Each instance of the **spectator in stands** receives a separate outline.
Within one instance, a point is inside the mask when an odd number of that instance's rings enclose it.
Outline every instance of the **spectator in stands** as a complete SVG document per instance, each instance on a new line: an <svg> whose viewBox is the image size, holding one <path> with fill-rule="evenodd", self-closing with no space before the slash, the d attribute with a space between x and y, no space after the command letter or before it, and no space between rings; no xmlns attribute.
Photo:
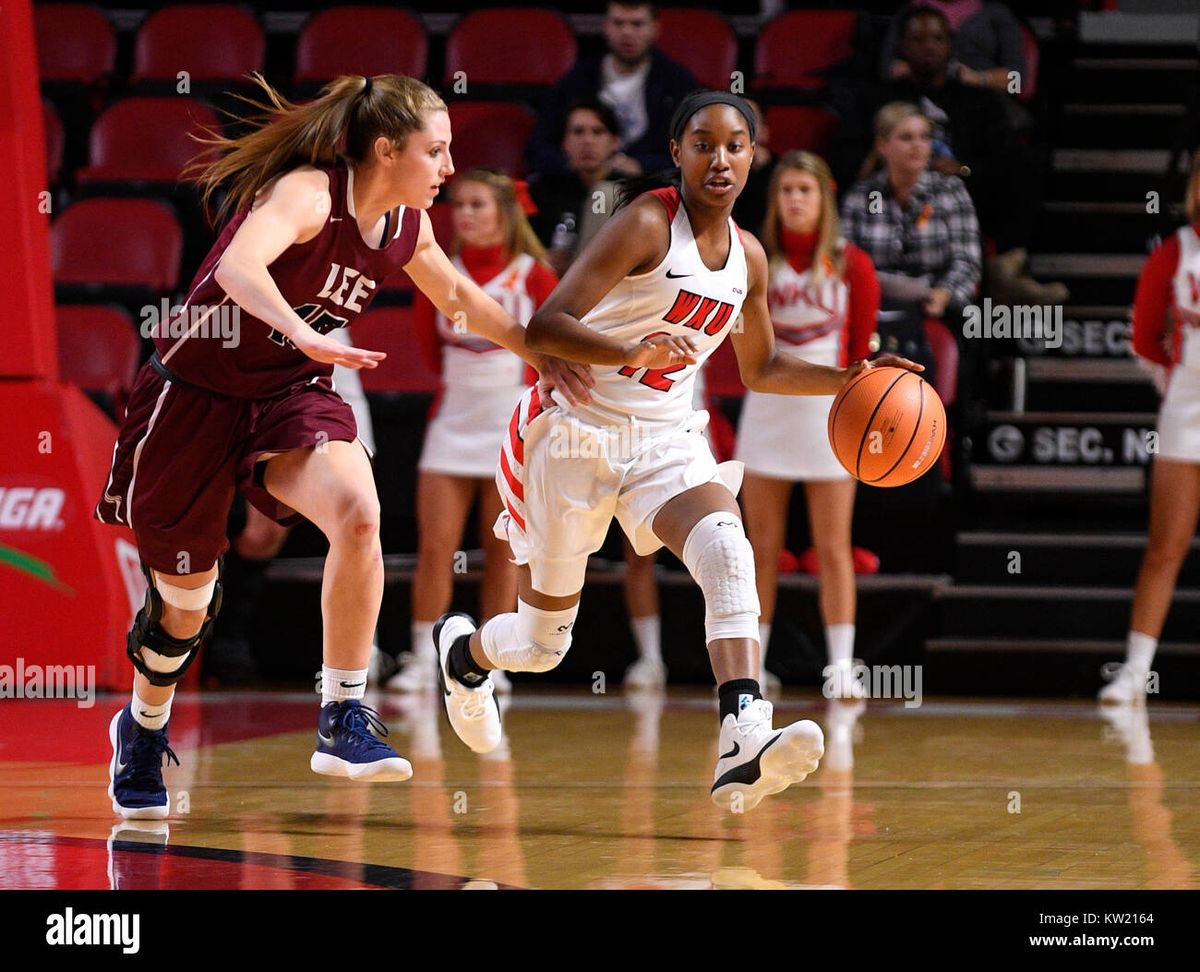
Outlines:
<svg viewBox="0 0 1200 972"><path fill-rule="evenodd" d="M418 468L417 500L418 560L412 586L412 649L387 687L403 691L431 690L436 684L436 650L431 633L438 617L451 608L456 554L472 507L478 504L480 537L485 557L480 613L486 618L516 609L517 573L507 542L496 538L491 530L503 506L495 485L498 451L519 397L536 376L514 353L468 332L461 322L448 319L419 291L414 300L414 327L423 354L444 379L436 411L429 424ZM558 279L546 262L546 254L525 216L532 206L523 184L490 170L474 169L456 179L452 192L454 236L451 252L455 268L467 275L523 326L555 287ZM507 680L495 681L498 692L508 689Z"/></svg>
<svg viewBox="0 0 1200 972"><path fill-rule="evenodd" d="M750 177L734 205L733 216L735 222L757 235L766 216L768 201L768 190L777 159L770 147L770 130L761 107L754 99L744 98L754 112L757 126L754 157L752 161Z"/></svg>
<svg viewBox="0 0 1200 972"><path fill-rule="evenodd" d="M1004 4L982 0L925 0L919 4L905 4L890 21L881 52L881 77L887 81L908 77L911 72L910 62L899 54L901 31L914 10L920 7L942 12L953 38L950 74L963 84L992 88L1004 92L1010 92L1010 73L1014 72L1023 78L1027 69L1023 38L1018 20Z"/></svg>
<svg viewBox="0 0 1200 972"><path fill-rule="evenodd" d="M779 557L783 550L793 484L803 481L820 581L820 612L824 624L829 665L838 669L829 678L837 693L861 694L861 686L851 676L855 629L855 568L850 532L856 484L833 455L826 426L833 396L789 396L747 392L741 415L736 458L745 463L746 473L741 495L747 530L755 556L755 572L760 604L760 686L776 688L780 681L764 668L776 601ZM777 343L785 352L812 362L838 367L868 357L880 301L879 284L869 256L840 236L833 178L824 160L808 152L788 152L779 162L770 181L767 216L760 235L770 263L768 302Z"/></svg>
<svg viewBox="0 0 1200 972"><path fill-rule="evenodd" d="M952 28L944 12L929 6L913 6L897 19L898 54L908 66L907 73L884 84L877 104L903 100L917 103L933 124L933 168L942 173L962 176L972 197L984 233L994 241L996 254L988 263L989 293L1000 302L1019 304L1063 304L1070 295L1062 282L1040 284L1022 272L1027 258L1027 250L1042 203L1042 161L1036 151L1018 141L1005 96L990 87L964 81L952 74Z"/></svg>
<svg viewBox="0 0 1200 972"><path fill-rule="evenodd" d="M614 200L613 162L620 145L619 124L611 108L594 98L585 98L573 103L565 116L560 142L566 161L566 168L560 171L537 173L529 178L529 192L538 208L530 223L547 251L550 264L560 277L585 243L585 230L592 230L590 216L599 208L602 215L611 213Z"/></svg>
<svg viewBox="0 0 1200 972"><path fill-rule="evenodd" d="M529 172L548 173L561 172L569 165L561 144L563 121L571 104L586 97L597 98L612 108L619 122L621 145L611 164L612 171L625 177L672 167L672 161L665 148L669 139L669 120L678 101L699 85L691 72L653 47L659 31L656 6L636 0L614 0L608 4L604 28L608 52L600 58L580 61L546 95L527 149Z"/></svg>
<svg viewBox="0 0 1200 972"><path fill-rule="evenodd" d="M981 276L980 231L974 207L961 179L931 167L933 124L911 102L897 102L885 106L875 115L875 145L864 171L883 166L854 185L846 194L841 208L843 237L868 254L879 276L883 306L878 327L882 350L897 350L927 366L926 379L933 383L934 362L924 330L924 317L942 319L960 341L959 402L967 405L978 361L977 342L962 341L962 309L975 297Z"/></svg>
<svg viewBox="0 0 1200 972"><path fill-rule="evenodd" d="M1183 226L1152 250L1139 276L1133 307L1133 351L1150 370L1163 397L1157 422L1158 446L1152 457L1148 541L1137 578L1123 664L1106 673L1112 680L1100 692L1101 701L1111 703L1145 703L1153 661L1175 591L1178 575L1194 539L1200 503L1200 342L1196 330L1200 309L1195 282L1200 273L1200 152L1195 151L1184 203L1190 224Z"/></svg>

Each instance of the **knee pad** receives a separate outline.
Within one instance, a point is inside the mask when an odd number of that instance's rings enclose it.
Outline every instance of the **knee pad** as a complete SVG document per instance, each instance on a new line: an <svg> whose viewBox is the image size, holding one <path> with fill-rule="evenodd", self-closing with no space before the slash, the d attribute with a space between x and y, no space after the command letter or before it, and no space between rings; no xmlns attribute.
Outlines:
<svg viewBox="0 0 1200 972"><path fill-rule="evenodd" d="M147 580L146 600L136 617L132 628L127 637L127 654L136 670L156 686L165 687L176 683L182 679L208 637L221 605L222 595L221 576L224 559L219 557L217 578L202 588L190 590L156 580L154 572L142 562L141 568ZM164 602L182 610L206 610L206 616L197 634L189 638L179 639L168 634L160 625Z"/></svg>
<svg viewBox="0 0 1200 972"><path fill-rule="evenodd" d="M740 518L734 513L716 512L703 517L693 528L686 539L683 550L684 563L702 590L706 608L705 626L707 643L724 638L748 638L757 642L760 605L756 589L753 552Z"/></svg>
<svg viewBox="0 0 1200 972"><path fill-rule="evenodd" d="M578 613L578 604L564 611L544 611L519 600L517 612L493 618L484 625L481 634L483 649L490 661L499 668L510 671L546 673L559 665L571 645L573 625Z"/></svg>

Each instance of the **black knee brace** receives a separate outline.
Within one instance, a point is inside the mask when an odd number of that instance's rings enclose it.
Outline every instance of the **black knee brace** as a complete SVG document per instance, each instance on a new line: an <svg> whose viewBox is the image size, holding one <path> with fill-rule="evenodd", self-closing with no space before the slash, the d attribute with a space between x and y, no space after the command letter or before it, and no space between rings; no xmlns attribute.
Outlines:
<svg viewBox="0 0 1200 972"><path fill-rule="evenodd" d="M169 635L160 625L164 602L155 585L153 572L142 561L141 568L147 580L146 600L136 617L132 628L127 637L127 654L137 671L146 677L152 685L166 687L181 680L198 655L210 632L221 606L223 557L217 560L217 576L213 594L207 609L205 618L198 633L190 638L178 639ZM169 673L157 672L147 666L140 655L142 647L166 657L188 657L175 671Z"/></svg>

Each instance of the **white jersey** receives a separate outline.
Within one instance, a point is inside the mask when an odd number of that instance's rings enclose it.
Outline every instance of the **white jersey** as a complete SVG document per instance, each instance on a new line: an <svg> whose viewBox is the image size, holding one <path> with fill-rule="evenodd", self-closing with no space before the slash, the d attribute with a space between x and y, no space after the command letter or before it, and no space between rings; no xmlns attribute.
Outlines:
<svg viewBox="0 0 1200 972"><path fill-rule="evenodd" d="M1200 239L1190 224L1179 229L1177 233L1180 248L1178 264L1173 279L1173 294L1175 307L1179 318L1181 347L1179 361L1185 368L1200 369L1200 342L1195 331L1200 327Z"/></svg>
<svg viewBox="0 0 1200 972"><path fill-rule="evenodd" d="M449 395L458 392L469 397L475 388L524 388L524 361L510 351L455 324L439 311L436 315L436 327L442 346L443 382ZM536 261L530 254L520 254L481 288L521 325L526 327L535 309L533 297L528 293L527 278ZM466 276L470 276L461 258L455 255L451 262Z"/></svg>
<svg viewBox="0 0 1200 972"><path fill-rule="evenodd" d="M800 272L781 259L772 269L768 295L768 303L775 336L781 351L795 355L817 364L838 366L847 320L849 289L844 279L827 275L816 287L812 286L810 269Z"/></svg>
<svg viewBox="0 0 1200 972"><path fill-rule="evenodd" d="M658 370L614 366L592 365L595 386L589 390L593 401L588 408L572 408L555 394L556 403L585 417L612 417L658 423L685 422L693 411L695 378L705 361L722 342L739 317L748 286L747 263L738 228L731 217L728 221L730 248L724 268L713 271L704 264L677 189L671 188L652 191L666 208L670 224L670 244L665 258L651 271L625 277L582 319L582 323L616 340L631 343L662 333L690 337L697 348L695 364L674 366Z"/></svg>

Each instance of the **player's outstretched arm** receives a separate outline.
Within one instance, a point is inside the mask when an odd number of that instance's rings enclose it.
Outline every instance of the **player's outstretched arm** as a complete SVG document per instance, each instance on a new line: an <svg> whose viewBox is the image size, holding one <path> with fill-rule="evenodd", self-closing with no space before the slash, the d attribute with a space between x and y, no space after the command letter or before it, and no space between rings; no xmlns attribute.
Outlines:
<svg viewBox="0 0 1200 972"><path fill-rule="evenodd" d="M748 265L748 294L742 310L742 326L733 328L732 338L742 380L748 389L761 392L798 395L832 395L840 391L848 381L866 368L876 366L893 366L915 371L924 370L923 366L896 355L883 355L870 362L858 361L843 369L815 364L777 351L766 297L769 275L767 258L761 245L753 235L743 231L742 238Z"/></svg>
<svg viewBox="0 0 1200 972"><path fill-rule="evenodd" d="M619 342L589 328L580 322L625 276L650 270L664 258L669 245L669 228L662 205L655 199L644 195L613 215L585 248L528 324L526 338L532 348L570 360L593 364L660 368L679 363L694 363L694 345L686 338L664 336L636 343Z"/></svg>
<svg viewBox="0 0 1200 972"><path fill-rule="evenodd" d="M449 320L513 352L539 371L549 387L558 387L572 403L590 398L587 388L595 383L589 371L571 362L559 361L531 348L526 339L526 330L468 276L463 274L453 265L436 240L428 214L422 210L420 231L413 256L404 268L414 283Z"/></svg>
<svg viewBox="0 0 1200 972"><path fill-rule="evenodd" d="M309 166L284 174L262 192L254 207L231 239L214 273L214 280L242 309L288 337L299 350L315 360L353 368L375 367L387 354L349 346L315 331L295 313L277 287L267 268L289 247L309 240L319 233L330 212L328 176L323 172Z"/></svg>

